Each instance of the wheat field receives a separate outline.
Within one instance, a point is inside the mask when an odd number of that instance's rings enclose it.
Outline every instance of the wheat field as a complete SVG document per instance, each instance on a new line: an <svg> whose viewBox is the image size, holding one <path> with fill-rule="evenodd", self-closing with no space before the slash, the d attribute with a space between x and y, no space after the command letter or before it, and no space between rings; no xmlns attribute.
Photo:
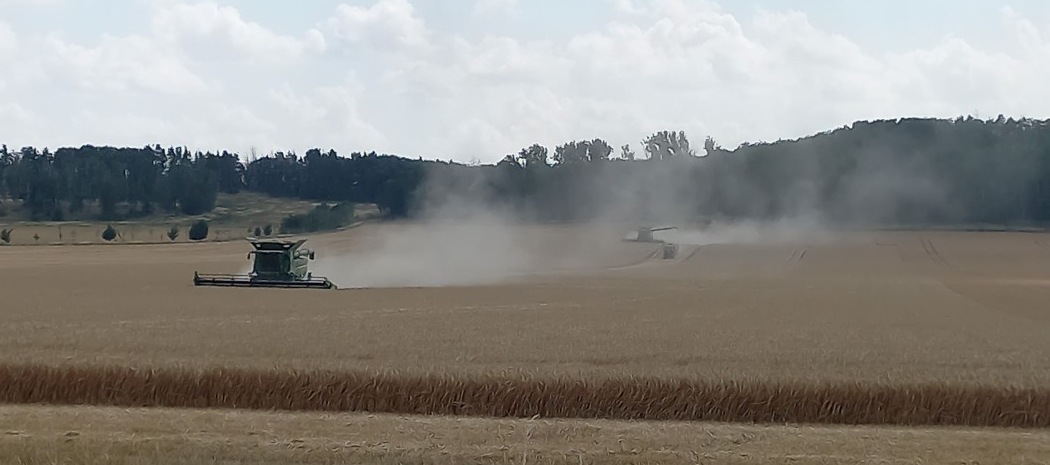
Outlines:
<svg viewBox="0 0 1050 465"><path fill-rule="evenodd" d="M601 226L528 226L490 223L427 225L377 224L308 239L318 258L311 269L341 285L339 291L193 288L192 272L244 272L247 243L0 248L0 288L5 304L0 311L0 397L4 402L387 412L406 414L902 425L956 425L1046 428L1050 422L1050 305L1050 237L1036 232L851 232L740 229L672 233L681 248L677 259L660 260L657 245L622 241L624 230Z"/></svg>
<svg viewBox="0 0 1050 465"><path fill-rule="evenodd" d="M618 234L570 227L533 227L506 241L449 243L440 232L412 247L399 244L387 231L407 227L382 225L309 239L318 256L313 269L344 286L366 281L371 288L327 291L270 289L193 288L192 272L237 272L246 270L247 243L111 247L0 247L0 292L4 297L0 335L0 363L16 363L361 370L396 370L400 372L492 374L506 371L558 376L629 376L899 383L955 382L1040 387L1050 381L1050 309L1050 250L1043 235L1014 233L852 233L817 243L735 244L683 247L678 260L647 259L655 246L620 242ZM459 284L437 286L438 278Z"/></svg>

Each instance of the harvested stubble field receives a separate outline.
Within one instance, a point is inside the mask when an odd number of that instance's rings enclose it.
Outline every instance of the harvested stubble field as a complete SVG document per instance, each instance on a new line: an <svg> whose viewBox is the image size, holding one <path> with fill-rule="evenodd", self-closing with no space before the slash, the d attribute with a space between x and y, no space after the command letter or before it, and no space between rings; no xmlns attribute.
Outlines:
<svg viewBox="0 0 1050 465"><path fill-rule="evenodd" d="M682 253L674 261L655 258L655 245L621 242L622 230L577 226L451 226L383 224L314 237L307 243L320 255L314 269L345 288L337 291L193 288L192 271L237 272L245 270L246 243L120 247L9 247L1 249L0 372L4 402L96 403L109 405L366 410L382 412L649 419L1050 427L1050 264L1050 238L1031 233L927 232L772 233L769 241L735 230L716 234L678 233Z"/></svg>
<svg viewBox="0 0 1050 465"><path fill-rule="evenodd" d="M631 422L600 420L498 419L463 417L414 417L342 413L261 412L245 410L133 409L105 407L0 406L0 463L32 464L122 464L190 465L248 463L258 465L317 464L574 464L754 464L770 463L800 465L837 464L1045 464L1050 453L1050 432L987 429L814 426L770 426L684 422Z"/></svg>

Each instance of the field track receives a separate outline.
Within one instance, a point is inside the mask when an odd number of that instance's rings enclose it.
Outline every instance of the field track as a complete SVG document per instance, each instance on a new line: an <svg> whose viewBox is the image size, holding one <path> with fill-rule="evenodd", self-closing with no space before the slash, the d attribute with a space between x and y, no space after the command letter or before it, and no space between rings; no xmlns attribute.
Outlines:
<svg viewBox="0 0 1050 465"><path fill-rule="evenodd" d="M661 260L656 245L621 242L621 232L588 227L479 225L432 227L390 224L316 236L307 243L320 255L315 270L345 287L337 291L193 288L192 271L243 272L247 247L239 243L122 247L0 247L0 291L5 297L0 334L0 402L362 411L480 415L872 424L916 424L1047 427L1050 418L1050 251L1043 236L1029 233L919 232L815 234L761 241L684 241L678 258Z"/></svg>

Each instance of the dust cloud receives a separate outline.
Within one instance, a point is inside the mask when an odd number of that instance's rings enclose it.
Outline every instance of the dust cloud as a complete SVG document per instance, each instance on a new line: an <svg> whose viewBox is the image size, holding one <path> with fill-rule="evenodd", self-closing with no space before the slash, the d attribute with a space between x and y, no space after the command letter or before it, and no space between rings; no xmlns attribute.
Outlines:
<svg viewBox="0 0 1050 465"><path fill-rule="evenodd" d="M747 220L724 222L712 222L705 225L676 227L670 230L655 232L654 238L681 245L701 246L727 244L785 244L803 242L810 243L835 240L838 236L833 229L815 217L792 217L769 221Z"/></svg>
<svg viewBox="0 0 1050 465"><path fill-rule="evenodd" d="M513 224L498 217L478 214L466 221L435 220L402 224L378 225L348 250L317 259L313 265L315 275L327 277L340 288L427 287L493 284L535 271L541 263L516 238L520 233Z"/></svg>
<svg viewBox="0 0 1050 465"><path fill-rule="evenodd" d="M351 233L356 239L344 249L330 248L312 264L313 274L326 277L341 288L441 287L498 284L552 271L592 266L592 258L601 256L594 243L561 233L557 227L538 224L513 212L503 211L481 200L464 195L435 178L428 185L423 207L416 218L410 220L373 224Z"/></svg>
<svg viewBox="0 0 1050 465"><path fill-rule="evenodd" d="M628 246L622 241L640 226L676 226L671 230L658 232L654 238L686 246L830 241L842 236L841 232L953 213L951 197L927 165L898 162L871 149L847 175L836 177L815 161L792 164L773 163L760 179L749 175L734 158L721 158L627 164L612 162L577 171L542 171L540 175L510 171L497 167L448 168L429 173L415 199L416 209L413 220L367 226L366 230L352 233L354 243L344 249L325 250L311 266L315 275L326 276L342 288L466 286L495 284L571 267L613 267L625 265ZM566 232L583 226L592 230L573 240ZM517 193L525 185L528 195Z"/></svg>

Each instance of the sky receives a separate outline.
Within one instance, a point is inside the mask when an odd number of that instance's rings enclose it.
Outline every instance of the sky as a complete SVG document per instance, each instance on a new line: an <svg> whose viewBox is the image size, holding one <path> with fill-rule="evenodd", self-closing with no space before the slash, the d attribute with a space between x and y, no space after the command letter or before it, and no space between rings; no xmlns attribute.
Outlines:
<svg viewBox="0 0 1050 465"><path fill-rule="evenodd" d="M863 120L904 117L1007 116L1045 119L1050 115L1050 2L1039 0L868 1L848 0L315 0L301 2L247 0L0 0L0 142L14 148L95 145L142 146L149 144L262 154L313 148L388 153L407 157L491 163L536 142L552 148L564 142L602 137L616 148L628 143L638 153L645 136L661 130L685 131L696 147L708 136L724 147L808 136Z"/></svg>

